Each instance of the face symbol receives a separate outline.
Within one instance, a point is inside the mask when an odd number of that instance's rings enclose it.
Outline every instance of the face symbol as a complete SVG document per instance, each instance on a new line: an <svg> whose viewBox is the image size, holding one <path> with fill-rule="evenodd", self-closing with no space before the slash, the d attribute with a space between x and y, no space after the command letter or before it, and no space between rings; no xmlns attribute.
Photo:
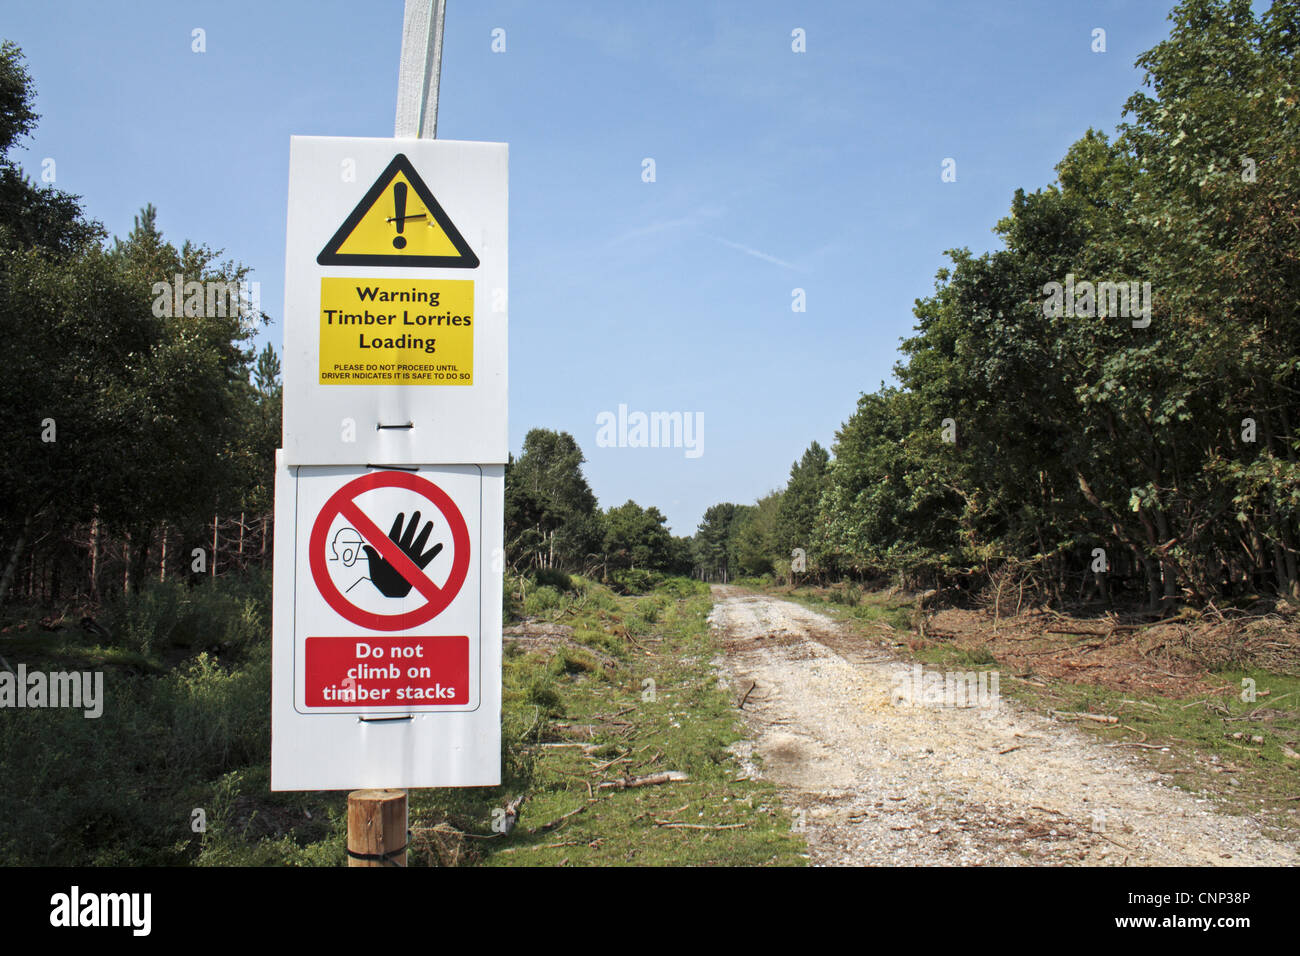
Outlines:
<svg viewBox="0 0 1300 956"><path fill-rule="evenodd" d="M331 560L341 560L345 567L351 567L361 555L361 548L364 543L362 536L354 528L346 527L339 530L335 535L331 544Z"/></svg>

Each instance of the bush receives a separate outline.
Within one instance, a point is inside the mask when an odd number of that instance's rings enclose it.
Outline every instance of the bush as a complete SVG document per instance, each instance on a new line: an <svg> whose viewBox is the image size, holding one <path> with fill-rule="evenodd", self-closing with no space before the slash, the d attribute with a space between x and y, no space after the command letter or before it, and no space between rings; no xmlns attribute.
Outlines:
<svg viewBox="0 0 1300 956"><path fill-rule="evenodd" d="M599 661L590 653L572 648L564 647L555 654L551 662L551 671L557 676L568 674L591 673L603 675L603 668Z"/></svg>
<svg viewBox="0 0 1300 956"><path fill-rule="evenodd" d="M617 599L608 587L592 580L575 575L571 577L575 587L585 601L585 607L592 610L601 609L611 611L618 607Z"/></svg>
<svg viewBox="0 0 1300 956"><path fill-rule="evenodd" d="M654 589L656 585L663 581L663 576L655 572L639 569L623 569L612 572L610 576L611 586L617 591L623 594L644 594Z"/></svg>
<svg viewBox="0 0 1300 956"><path fill-rule="evenodd" d="M536 616L563 606L566 600L563 594L552 587L543 585L527 591L523 606L525 616Z"/></svg>
<svg viewBox="0 0 1300 956"><path fill-rule="evenodd" d="M862 601L863 594L860 588L855 585L850 585L844 588L837 588L830 591L828 598L831 602L851 607L857 607Z"/></svg>
<svg viewBox="0 0 1300 956"><path fill-rule="evenodd" d="M675 599L709 594L709 586L704 582L691 578L677 576L665 579L656 587L656 592Z"/></svg>
<svg viewBox="0 0 1300 956"><path fill-rule="evenodd" d="M76 709L23 710L3 713L0 751L0 863L24 865L178 865L203 852L188 826L193 808L212 808L215 783L230 772L269 763L269 574L222 577L190 586L183 581L148 584L138 593L117 599L101 617L112 633L113 654L93 653L79 669L103 669L103 716L88 720ZM170 647L195 643L241 650L220 661L206 652L158 675L119 665L123 647L157 658ZM265 787L247 792L244 803L265 800ZM51 662L28 658L28 668L45 670Z"/></svg>
<svg viewBox="0 0 1300 956"><path fill-rule="evenodd" d="M619 654L622 649L622 641L616 634L594 628L579 626L575 630L572 636L575 641L586 646L610 653Z"/></svg>
<svg viewBox="0 0 1300 956"><path fill-rule="evenodd" d="M575 590L574 586L569 574L559 569L551 568L538 568L533 574L534 581L540 586L547 586L561 592L566 592Z"/></svg>
<svg viewBox="0 0 1300 956"><path fill-rule="evenodd" d="M558 715L561 711L561 699L555 682L549 675L537 674L530 679L526 689L526 698L528 702L539 707L549 716Z"/></svg>
<svg viewBox="0 0 1300 956"><path fill-rule="evenodd" d="M163 654L172 648L245 651L256 645L269 645L270 625L271 579L269 571L256 571L240 576L233 575L192 585L181 579L164 582L150 581L137 592L116 596L106 609L105 618L114 643L147 656Z"/></svg>
<svg viewBox="0 0 1300 956"><path fill-rule="evenodd" d="M229 767L269 761L270 731L267 711L271 688L269 655L265 655L242 670L227 670L204 652L159 681L155 694L171 729L166 752L168 766L178 772L205 777L220 773Z"/></svg>

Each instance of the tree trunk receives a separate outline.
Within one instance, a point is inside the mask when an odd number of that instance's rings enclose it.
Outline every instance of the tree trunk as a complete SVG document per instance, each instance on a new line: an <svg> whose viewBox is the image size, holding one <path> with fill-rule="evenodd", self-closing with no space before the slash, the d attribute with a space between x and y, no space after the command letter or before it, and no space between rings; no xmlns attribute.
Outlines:
<svg viewBox="0 0 1300 956"><path fill-rule="evenodd" d="M92 602L98 602L98 570L99 560L100 526L98 515L98 505L94 507L95 515L92 519L90 533L90 595Z"/></svg>
<svg viewBox="0 0 1300 956"><path fill-rule="evenodd" d="M10 556L0 580L0 606L4 603L8 595L17 570L17 567L30 532L33 519L30 512L25 517L21 530L14 543Z"/></svg>
<svg viewBox="0 0 1300 956"><path fill-rule="evenodd" d="M1162 604L1167 608L1172 605L1178 597L1177 578L1177 572L1173 561L1162 550L1160 559L1163 588ZM1156 544L1160 545L1169 541L1171 537L1163 508L1155 507L1152 511L1159 538Z"/></svg>
<svg viewBox="0 0 1300 956"><path fill-rule="evenodd" d="M153 530L152 526L145 526L139 538L139 544L134 557L128 555L128 560L134 560L133 578L137 592L143 585L148 573L148 555L152 544Z"/></svg>

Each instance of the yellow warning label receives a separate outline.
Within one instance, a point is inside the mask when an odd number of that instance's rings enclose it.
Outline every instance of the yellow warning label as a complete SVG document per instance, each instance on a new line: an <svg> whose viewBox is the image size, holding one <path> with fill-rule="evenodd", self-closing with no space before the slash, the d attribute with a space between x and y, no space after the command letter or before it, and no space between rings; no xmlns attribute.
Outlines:
<svg viewBox="0 0 1300 956"><path fill-rule="evenodd" d="M409 267L476 268L479 260L407 158L399 153L379 177L317 257L318 265L371 265Z"/></svg>
<svg viewBox="0 0 1300 956"><path fill-rule="evenodd" d="M322 278L320 314L320 384L473 385L473 323L474 293L472 280L423 280Z"/></svg>

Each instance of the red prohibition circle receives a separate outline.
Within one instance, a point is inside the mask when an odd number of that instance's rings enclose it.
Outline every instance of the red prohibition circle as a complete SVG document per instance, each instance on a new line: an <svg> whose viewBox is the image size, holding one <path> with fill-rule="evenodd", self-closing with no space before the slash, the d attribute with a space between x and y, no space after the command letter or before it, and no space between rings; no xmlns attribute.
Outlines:
<svg viewBox="0 0 1300 956"><path fill-rule="evenodd" d="M454 600L467 576L470 557L470 537L464 518L452 499L434 483L409 471L379 471L360 476L339 489L327 500L314 524L309 541L310 568L318 589L330 607L353 624L379 631L398 631L422 625L436 616ZM447 521L454 549L452 568L444 586L439 588L394 545L383 531L360 510L355 501L363 492L388 487L402 488L420 494L435 505ZM325 562L329 532L335 517L341 515L427 599L425 604L413 610L397 614L380 614L367 611L349 602L332 580Z"/></svg>

